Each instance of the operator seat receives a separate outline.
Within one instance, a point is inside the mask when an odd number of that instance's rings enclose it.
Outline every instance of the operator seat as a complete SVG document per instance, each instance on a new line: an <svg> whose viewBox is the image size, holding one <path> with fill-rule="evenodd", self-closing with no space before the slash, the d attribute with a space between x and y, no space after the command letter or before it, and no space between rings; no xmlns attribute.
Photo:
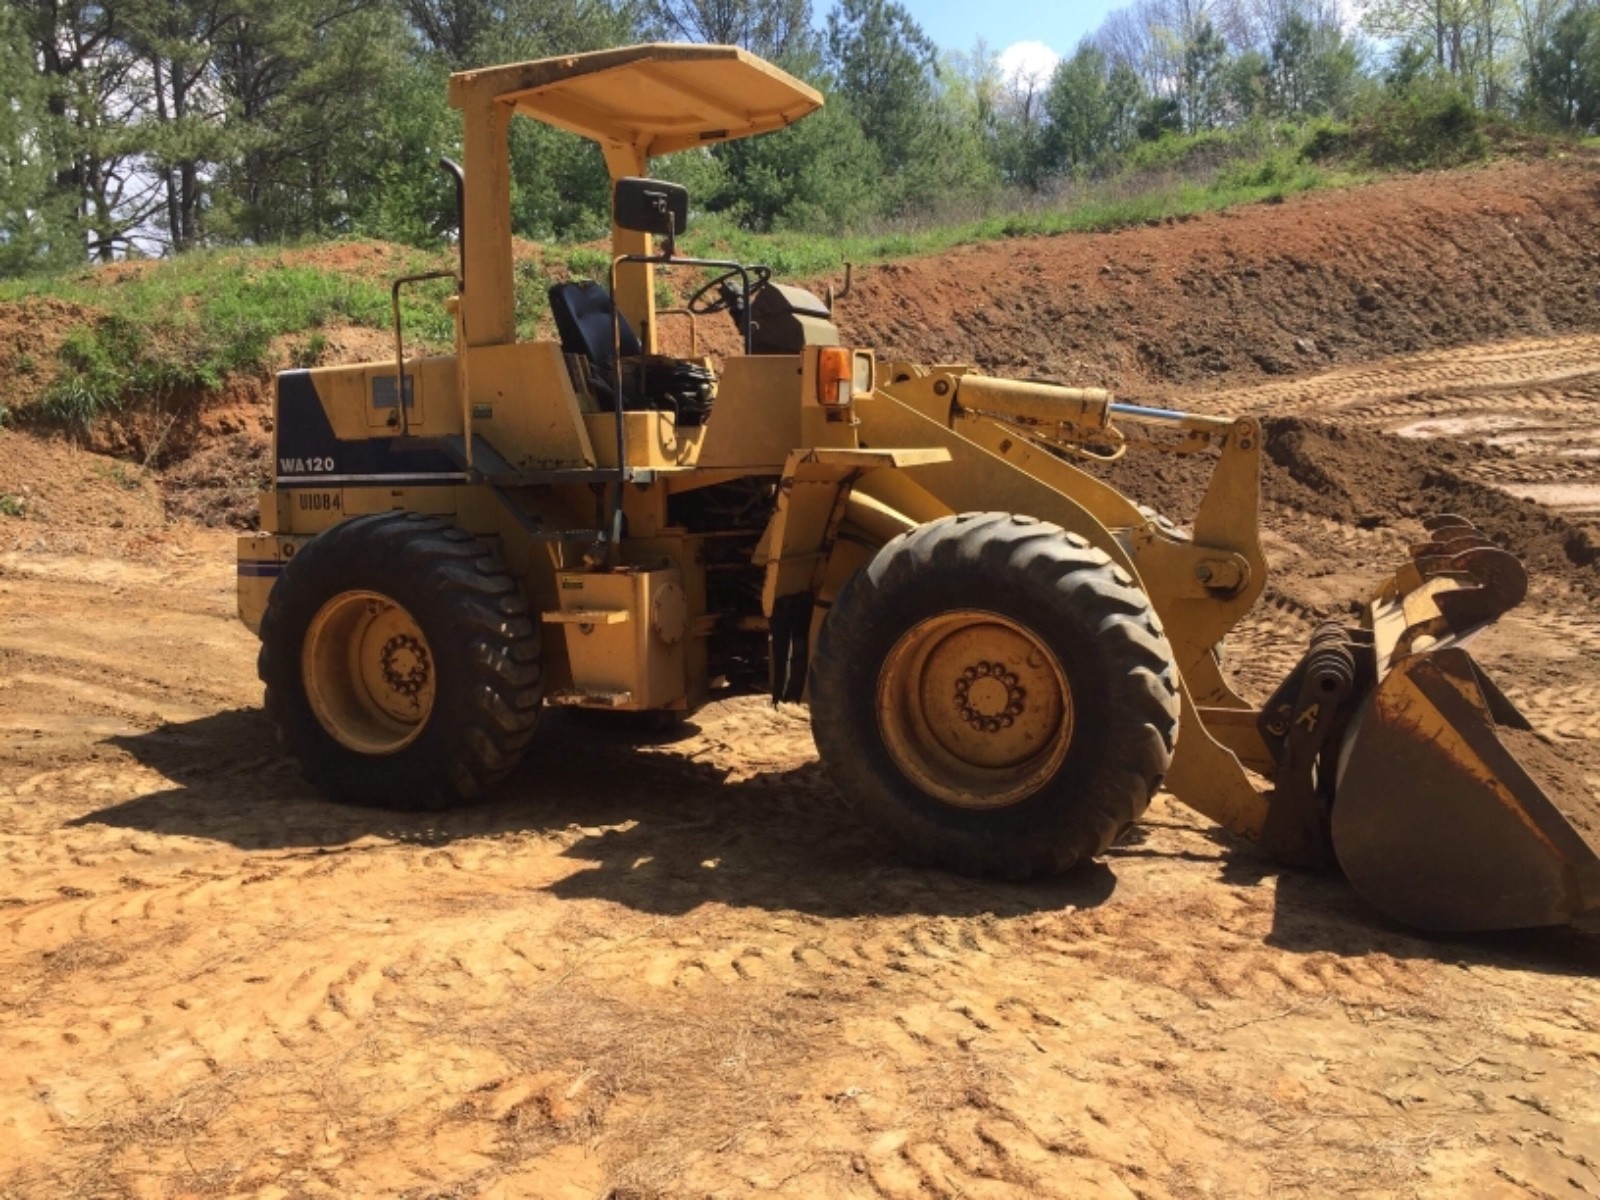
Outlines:
<svg viewBox="0 0 1600 1200"><path fill-rule="evenodd" d="M700 426L708 416L715 393L715 379L707 367L658 355L644 355L640 341L622 314L616 313L623 371L623 407L672 411L675 425ZM563 352L586 357L596 370L589 381L603 409L615 412L616 400L613 383L616 358L613 337L613 303L607 291L595 281L571 281L550 287L548 295Z"/></svg>
<svg viewBox="0 0 1600 1200"><path fill-rule="evenodd" d="M615 361L615 345L613 337L613 303L607 291L597 282L585 280L556 284L549 289L549 300L563 352L586 356L600 371L609 375ZM624 316L615 314L620 326L620 347L623 358L638 357L642 351L641 343Z"/></svg>

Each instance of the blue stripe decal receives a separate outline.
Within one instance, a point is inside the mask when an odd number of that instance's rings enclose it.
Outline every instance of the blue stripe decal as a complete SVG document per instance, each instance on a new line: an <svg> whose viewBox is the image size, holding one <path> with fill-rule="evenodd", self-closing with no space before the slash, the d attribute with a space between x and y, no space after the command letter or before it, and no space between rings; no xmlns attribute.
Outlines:
<svg viewBox="0 0 1600 1200"><path fill-rule="evenodd" d="M283 569L283 564L273 561L245 560L239 560L237 567L238 575L248 577L277 577Z"/></svg>
<svg viewBox="0 0 1600 1200"><path fill-rule="evenodd" d="M346 439L336 437L309 373L303 370L281 372L277 378L276 474L282 486L331 486L332 481L318 476L380 476L398 483L408 479L461 475L460 465L441 449L417 446L415 438L385 437Z"/></svg>
<svg viewBox="0 0 1600 1200"><path fill-rule="evenodd" d="M359 476L337 475L278 475L275 480L275 488L284 489L309 488L323 490L335 490L347 485L422 486L454 486L467 482L467 476L461 472L442 472L437 474L420 475L402 474L376 474Z"/></svg>

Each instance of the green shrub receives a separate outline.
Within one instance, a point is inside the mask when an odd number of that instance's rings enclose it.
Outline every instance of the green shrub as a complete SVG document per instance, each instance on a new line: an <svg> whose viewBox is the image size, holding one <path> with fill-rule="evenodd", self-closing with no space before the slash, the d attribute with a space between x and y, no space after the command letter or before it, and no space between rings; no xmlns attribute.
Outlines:
<svg viewBox="0 0 1600 1200"><path fill-rule="evenodd" d="M1215 186L1221 190L1290 189L1302 178L1308 167L1287 151L1279 151L1257 161L1237 163L1223 169L1218 175Z"/></svg>
<svg viewBox="0 0 1600 1200"><path fill-rule="evenodd" d="M1386 98L1356 120L1352 140L1355 151L1364 163L1375 168L1421 170L1455 166L1485 158L1489 147L1482 129L1482 118L1469 97L1447 84L1419 83L1402 94Z"/></svg>
<svg viewBox="0 0 1600 1200"><path fill-rule="evenodd" d="M1351 126L1345 123L1329 120L1321 120L1310 125L1304 132L1298 156L1305 161L1320 163L1348 157L1351 151L1354 135Z"/></svg>
<svg viewBox="0 0 1600 1200"><path fill-rule="evenodd" d="M109 340L102 340L100 326L82 326L70 331L57 353L59 364L57 375L42 398L43 415L54 423L82 427L104 411L113 411L120 405L123 389L123 374L113 358Z"/></svg>
<svg viewBox="0 0 1600 1200"><path fill-rule="evenodd" d="M1258 121L1251 121L1232 128L1208 130L1190 134L1165 133L1157 140L1138 142L1130 149L1121 165L1123 174L1167 174L1201 175L1224 168L1242 160L1255 160L1271 154L1294 139L1293 127L1284 125L1274 126Z"/></svg>
<svg viewBox="0 0 1600 1200"><path fill-rule="evenodd" d="M568 274L573 278L589 278L605 283L609 278L611 259L609 250L583 246L571 248L565 255L565 263Z"/></svg>

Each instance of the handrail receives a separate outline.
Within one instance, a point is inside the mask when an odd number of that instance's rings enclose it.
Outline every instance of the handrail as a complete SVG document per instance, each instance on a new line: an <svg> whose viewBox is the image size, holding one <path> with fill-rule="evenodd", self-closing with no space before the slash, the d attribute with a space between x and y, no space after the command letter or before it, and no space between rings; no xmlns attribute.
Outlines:
<svg viewBox="0 0 1600 1200"><path fill-rule="evenodd" d="M699 351L698 340L697 315L686 307L673 307L671 308L657 309L655 314L658 318L670 315L684 315L689 318L690 328L690 356L698 355Z"/></svg>
<svg viewBox="0 0 1600 1200"><path fill-rule="evenodd" d="M409 417L406 395L402 328L400 306L400 293L403 285L444 278L456 280L459 293L462 286L455 271L435 271L396 278L391 286L391 302L397 371L396 378L396 405L399 416L400 436L409 436ZM466 439L470 443L471 429L465 429Z"/></svg>

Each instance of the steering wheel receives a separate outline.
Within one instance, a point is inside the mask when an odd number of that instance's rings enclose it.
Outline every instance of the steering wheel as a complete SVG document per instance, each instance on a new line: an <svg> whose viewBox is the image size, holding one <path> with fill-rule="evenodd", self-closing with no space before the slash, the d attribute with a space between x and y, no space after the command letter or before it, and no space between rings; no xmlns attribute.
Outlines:
<svg viewBox="0 0 1600 1200"><path fill-rule="evenodd" d="M744 273L737 269L731 269L707 282L690 297L686 306L689 311L698 316L711 315L725 311L742 309L745 304L771 280L772 270L767 265L750 266ZM750 278L749 292L744 292L742 284L744 274ZM708 294L716 290L717 296L707 299Z"/></svg>

